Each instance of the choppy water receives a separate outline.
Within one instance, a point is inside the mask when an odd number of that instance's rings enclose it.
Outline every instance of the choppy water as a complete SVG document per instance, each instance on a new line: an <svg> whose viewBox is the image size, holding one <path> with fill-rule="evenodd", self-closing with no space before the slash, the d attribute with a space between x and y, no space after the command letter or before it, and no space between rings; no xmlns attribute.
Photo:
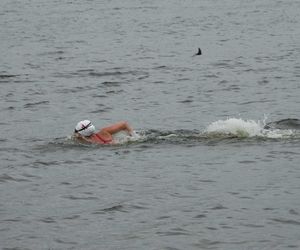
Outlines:
<svg viewBox="0 0 300 250"><path fill-rule="evenodd" d="M299 1L273 1L269 0L239 1L191 1L79 1L1 0L0 5L0 127L2 132L0 136L0 249L256 249L300 249L300 133L299 124L300 34ZM118 146L90 146L77 144L69 138L76 123L83 119L91 119L99 128L119 120L128 120L139 135L131 140L120 135ZM199 47L203 50L201 56L193 56Z"/></svg>

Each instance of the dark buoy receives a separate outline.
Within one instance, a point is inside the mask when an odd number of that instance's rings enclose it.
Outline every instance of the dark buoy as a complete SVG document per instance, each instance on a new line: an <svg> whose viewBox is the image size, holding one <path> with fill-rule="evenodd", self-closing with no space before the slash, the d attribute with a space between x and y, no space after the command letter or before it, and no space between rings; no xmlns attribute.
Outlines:
<svg viewBox="0 0 300 250"><path fill-rule="evenodd" d="M202 52L200 48L198 48L198 52L193 56L202 55Z"/></svg>

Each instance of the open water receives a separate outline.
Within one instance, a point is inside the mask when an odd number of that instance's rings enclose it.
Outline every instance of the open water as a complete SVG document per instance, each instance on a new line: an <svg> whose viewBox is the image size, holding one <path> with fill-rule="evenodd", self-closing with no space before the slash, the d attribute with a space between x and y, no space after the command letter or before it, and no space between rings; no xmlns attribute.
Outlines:
<svg viewBox="0 0 300 250"><path fill-rule="evenodd" d="M239 1L203 0L103 1L59 0L50 1L34 0L0 0L0 7L0 204L0 250L43 249L175 250L188 249L300 249L300 103L300 1L263 0ZM77 122L88 118L99 128L121 120L127 120L139 135L131 139L120 135L118 144L113 146L90 146L77 144L69 138ZM195 56L199 46L203 55Z"/></svg>

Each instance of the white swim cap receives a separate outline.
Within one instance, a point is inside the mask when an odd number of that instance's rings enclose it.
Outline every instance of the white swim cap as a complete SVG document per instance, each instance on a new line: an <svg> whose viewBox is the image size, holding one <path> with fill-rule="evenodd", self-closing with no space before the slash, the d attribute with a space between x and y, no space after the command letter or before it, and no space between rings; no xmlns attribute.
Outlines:
<svg viewBox="0 0 300 250"><path fill-rule="evenodd" d="M95 132L95 128L94 125L92 125L91 121L87 120L85 120L78 122L78 123L75 128L75 132L76 132L84 136L90 136Z"/></svg>

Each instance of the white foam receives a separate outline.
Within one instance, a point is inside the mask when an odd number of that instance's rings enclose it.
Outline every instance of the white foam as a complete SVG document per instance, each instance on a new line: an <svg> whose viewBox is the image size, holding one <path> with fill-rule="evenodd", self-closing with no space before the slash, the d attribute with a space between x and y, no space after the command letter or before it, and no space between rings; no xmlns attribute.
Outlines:
<svg viewBox="0 0 300 250"><path fill-rule="evenodd" d="M210 124L206 129L205 132L211 135L217 134L220 135L232 135L238 137L257 137L276 138L280 138L289 137L293 135L293 130L278 130L280 129L272 130L264 129L266 117L263 121L245 120L238 118L229 118L225 120L219 120Z"/></svg>
<svg viewBox="0 0 300 250"><path fill-rule="evenodd" d="M226 120L221 120L214 122L207 127L206 132L211 133L219 133L229 135L235 135L241 137L250 137L262 135L263 125L260 124L260 122L256 122L253 120L245 120L234 118L230 118Z"/></svg>
<svg viewBox="0 0 300 250"><path fill-rule="evenodd" d="M113 137L115 141L117 144L121 144L129 142L137 141L141 139L141 136L137 133L135 132L137 131L133 131L133 134L130 136L127 132L123 131L121 131L113 135Z"/></svg>
<svg viewBox="0 0 300 250"><path fill-rule="evenodd" d="M294 131L290 129L280 130L282 129L277 129L273 130L263 130L263 136L265 137L274 139L287 138L295 137L296 135Z"/></svg>

